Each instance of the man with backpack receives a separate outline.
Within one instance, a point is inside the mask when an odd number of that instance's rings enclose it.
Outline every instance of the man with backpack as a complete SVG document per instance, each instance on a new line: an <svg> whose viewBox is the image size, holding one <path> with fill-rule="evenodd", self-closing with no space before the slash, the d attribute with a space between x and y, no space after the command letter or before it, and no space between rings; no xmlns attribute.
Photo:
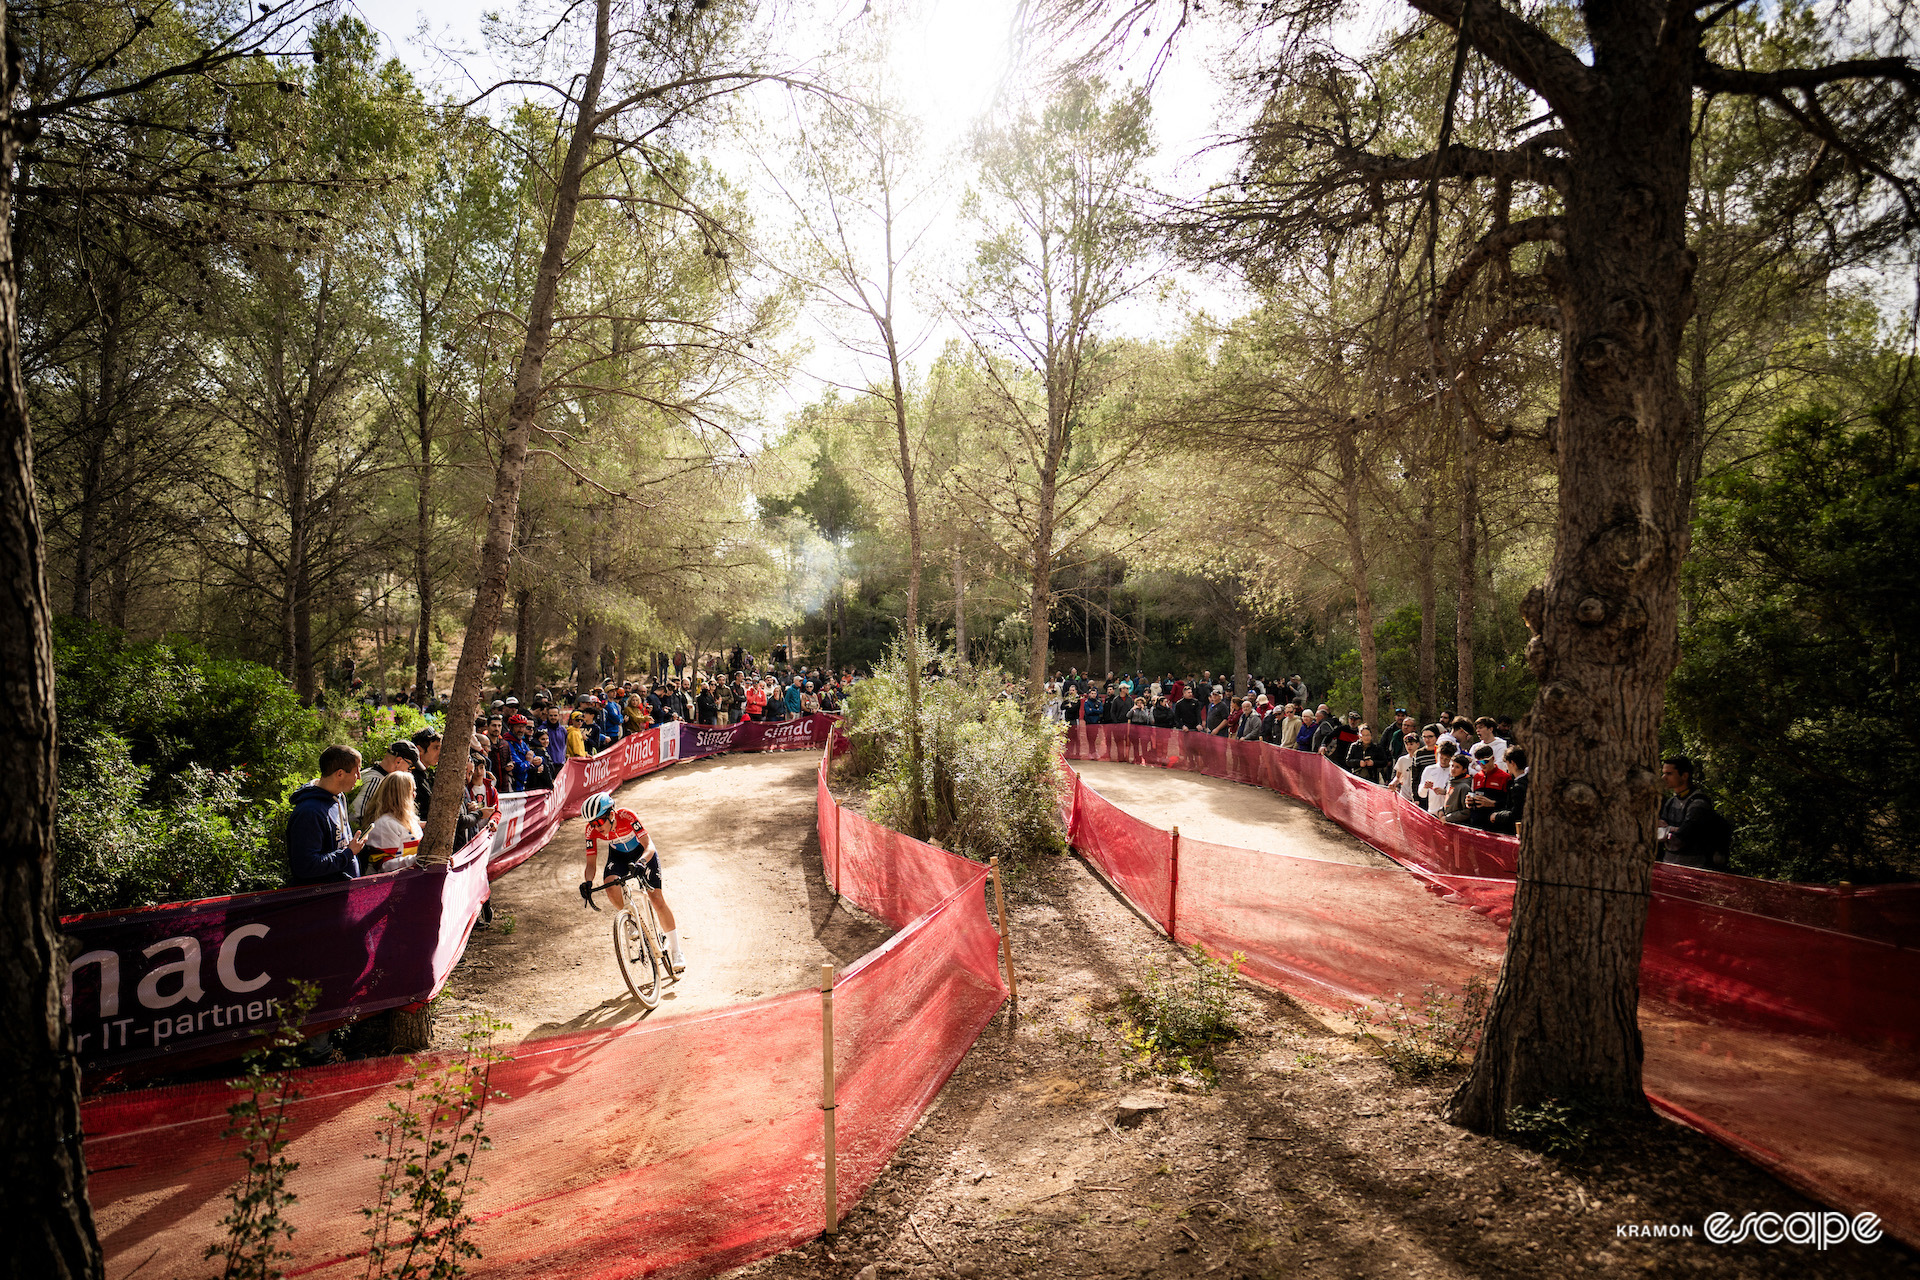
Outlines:
<svg viewBox="0 0 1920 1280"><path fill-rule="evenodd" d="M1715 810L1711 796L1693 782L1694 762L1685 755L1673 755L1662 760L1662 784L1673 793L1662 802L1657 829L1660 859L1669 863L1703 869L1726 870L1733 832L1727 820Z"/></svg>

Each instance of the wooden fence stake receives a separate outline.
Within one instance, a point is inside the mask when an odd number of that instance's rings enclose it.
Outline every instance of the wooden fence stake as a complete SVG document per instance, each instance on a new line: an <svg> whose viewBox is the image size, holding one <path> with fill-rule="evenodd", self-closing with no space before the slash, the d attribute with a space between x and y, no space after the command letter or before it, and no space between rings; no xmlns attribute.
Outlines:
<svg viewBox="0 0 1920 1280"><path fill-rule="evenodd" d="M825 1235L836 1236L838 1227L835 1077L834 1068L833 995L835 968L831 965L822 965L821 970L821 985L823 1020L823 1077L822 1106L824 1121L824 1183Z"/></svg>
<svg viewBox="0 0 1920 1280"><path fill-rule="evenodd" d="M1004 903L1004 898L997 857L989 859L990 874L993 881L1002 951L1011 998L1017 1001L1018 993L1011 951L1011 943Z"/></svg>
<svg viewBox="0 0 1920 1280"><path fill-rule="evenodd" d="M1170 851L1170 884L1168 908L1167 931L1169 939L1174 939L1175 934L1179 860L1180 836L1179 827L1176 825L1171 828Z"/></svg>

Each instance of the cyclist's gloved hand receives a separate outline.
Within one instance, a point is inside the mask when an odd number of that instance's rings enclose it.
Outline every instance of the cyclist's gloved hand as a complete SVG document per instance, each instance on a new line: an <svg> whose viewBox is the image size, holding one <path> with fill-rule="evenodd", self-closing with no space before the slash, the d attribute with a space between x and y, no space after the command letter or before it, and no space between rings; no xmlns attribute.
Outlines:
<svg viewBox="0 0 1920 1280"><path fill-rule="evenodd" d="M579 892L584 904L590 907L593 906L592 899L592 891L594 887L591 881L582 881L579 886Z"/></svg>

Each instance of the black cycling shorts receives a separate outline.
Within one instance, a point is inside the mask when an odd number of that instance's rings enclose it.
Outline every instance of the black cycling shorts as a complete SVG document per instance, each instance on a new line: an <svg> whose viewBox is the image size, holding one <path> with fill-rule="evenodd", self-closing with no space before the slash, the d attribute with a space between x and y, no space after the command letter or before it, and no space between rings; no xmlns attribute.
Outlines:
<svg viewBox="0 0 1920 1280"><path fill-rule="evenodd" d="M638 880L648 890L659 891L663 888L659 861L656 857L638 862L608 862L603 873L603 882L621 880L631 877Z"/></svg>

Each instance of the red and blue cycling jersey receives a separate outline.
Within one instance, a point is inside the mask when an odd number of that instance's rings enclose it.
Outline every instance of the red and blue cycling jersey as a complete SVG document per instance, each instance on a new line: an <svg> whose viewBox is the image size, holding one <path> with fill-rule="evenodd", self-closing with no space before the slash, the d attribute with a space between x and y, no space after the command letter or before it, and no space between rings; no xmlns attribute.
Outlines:
<svg viewBox="0 0 1920 1280"><path fill-rule="evenodd" d="M606 845L608 865L638 863L646 860L648 840L647 831L636 814L625 808L617 808L609 817L587 824L585 829L587 853L591 856L598 855L600 845Z"/></svg>

